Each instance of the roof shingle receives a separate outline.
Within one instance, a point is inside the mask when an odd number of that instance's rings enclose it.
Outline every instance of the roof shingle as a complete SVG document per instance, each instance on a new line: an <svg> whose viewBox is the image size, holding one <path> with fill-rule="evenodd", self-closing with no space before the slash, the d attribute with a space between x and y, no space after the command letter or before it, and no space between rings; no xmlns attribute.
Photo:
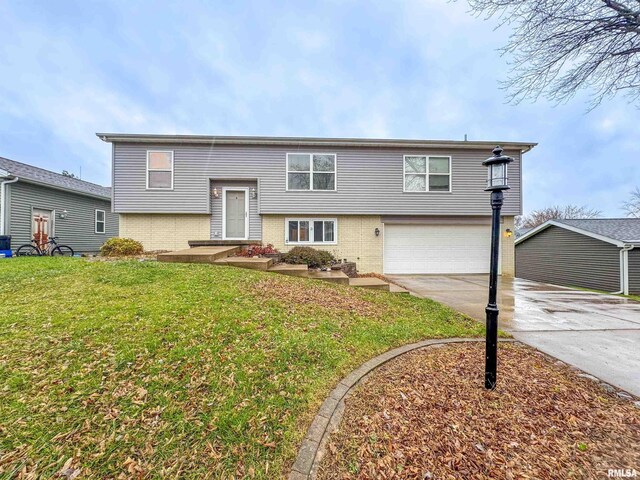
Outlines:
<svg viewBox="0 0 640 480"><path fill-rule="evenodd" d="M555 220L556 222L561 223L590 232L622 242L634 244L635 243L640 244L640 218L618 218L616 219L571 219Z"/></svg>
<svg viewBox="0 0 640 480"><path fill-rule="evenodd" d="M27 181L31 181L63 189L75 191L82 194L107 198L111 198L111 188L67 176L37 167L26 164L5 158L0 157L0 169L8 171L10 175L15 176Z"/></svg>

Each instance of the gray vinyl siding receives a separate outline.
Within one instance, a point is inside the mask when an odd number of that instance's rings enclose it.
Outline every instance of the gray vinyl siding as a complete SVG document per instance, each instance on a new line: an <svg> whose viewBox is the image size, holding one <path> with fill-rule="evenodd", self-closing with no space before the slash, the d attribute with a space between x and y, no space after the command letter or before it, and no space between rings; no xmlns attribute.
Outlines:
<svg viewBox="0 0 640 480"><path fill-rule="evenodd" d="M620 249L614 245L578 233L555 226L551 226L515 246L516 263L516 277L541 282L559 285L581 287L612 292L620 290Z"/></svg>
<svg viewBox="0 0 640 480"><path fill-rule="evenodd" d="M220 197L216 199L210 194L211 202L211 239L222 240L222 224L223 188L257 188L257 181L242 181L220 180L218 181L212 181L210 187L210 192L217 187ZM253 199L249 192L249 240L261 240L262 236L262 225L261 218L258 211L258 198Z"/></svg>
<svg viewBox="0 0 640 480"><path fill-rule="evenodd" d="M345 214L404 215L490 215L489 193L485 191L487 169L480 163L490 155L491 151L457 149L345 147L316 149L273 146L167 144L157 145L133 143L114 143L114 211L120 213L210 213L211 204L209 186L210 178L259 179L258 208L260 214L326 215ZM296 152L337 153L337 191L325 192L286 192L286 154ZM452 157L452 193L403 193L403 156L408 154L444 155ZM153 149L174 151L174 190L146 190L146 152ZM521 161L519 151L507 151L516 161L508 167L511 190L506 192L503 214L508 216L521 214Z"/></svg>
<svg viewBox="0 0 640 480"><path fill-rule="evenodd" d="M628 252L629 269L629 293L637 295L640 295L640 247L636 247L636 248Z"/></svg>
<svg viewBox="0 0 640 480"><path fill-rule="evenodd" d="M97 252L104 241L109 238L118 236L118 215L111 213L111 202L109 201L29 183L19 181L9 186L9 225L8 232L12 237L12 248L16 249L21 244L29 243L32 237L32 209L56 210L56 217L54 221L54 234L59 237L58 243L69 245L75 252ZM95 234L95 209L105 210L106 226L106 234ZM68 217L64 219L58 218L58 213L67 209Z"/></svg>

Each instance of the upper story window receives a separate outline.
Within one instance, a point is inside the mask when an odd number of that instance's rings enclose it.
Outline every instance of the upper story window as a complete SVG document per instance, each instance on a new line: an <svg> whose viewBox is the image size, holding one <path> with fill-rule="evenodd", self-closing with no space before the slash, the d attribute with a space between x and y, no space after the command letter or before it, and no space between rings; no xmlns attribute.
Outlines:
<svg viewBox="0 0 640 480"><path fill-rule="evenodd" d="M404 192L451 192L451 157L445 156L436 156L404 155Z"/></svg>
<svg viewBox="0 0 640 480"><path fill-rule="evenodd" d="M104 234L106 231L106 214L104 210L100 210L96 209L95 212L95 234Z"/></svg>
<svg viewBox="0 0 640 480"><path fill-rule="evenodd" d="M173 155L173 151L147 151L147 170L146 174L147 184L147 189L173 189L173 168L174 162Z"/></svg>
<svg viewBox="0 0 640 480"><path fill-rule="evenodd" d="M336 155L315 153L311 154L293 153L287 155L287 190L314 191L336 191Z"/></svg>

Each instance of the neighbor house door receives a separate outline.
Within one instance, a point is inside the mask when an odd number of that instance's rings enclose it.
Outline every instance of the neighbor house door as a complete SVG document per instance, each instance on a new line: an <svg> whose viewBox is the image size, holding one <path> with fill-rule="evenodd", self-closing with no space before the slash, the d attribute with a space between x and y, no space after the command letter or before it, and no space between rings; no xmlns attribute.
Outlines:
<svg viewBox="0 0 640 480"><path fill-rule="evenodd" d="M37 240L39 245L45 245L50 237L53 235L53 210L36 209L32 209L32 236Z"/></svg>
<svg viewBox="0 0 640 480"><path fill-rule="evenodd" d="M224 204L223 212L224 216L223 223L224 228L223 235L225 239L248 239L248 199L247 190L224 190Z"/></svg>

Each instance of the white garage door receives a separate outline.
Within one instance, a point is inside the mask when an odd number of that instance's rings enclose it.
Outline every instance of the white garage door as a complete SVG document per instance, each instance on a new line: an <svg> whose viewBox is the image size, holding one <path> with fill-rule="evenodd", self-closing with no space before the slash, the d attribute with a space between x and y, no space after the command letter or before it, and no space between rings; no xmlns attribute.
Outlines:
<svg viewBox="0 0 640 480"><path fill-rule="evenodd" d="M490 225L393 225L385 224L384 231L384 272L391 274L457 274L488 273L490 264Z"/></svg>

